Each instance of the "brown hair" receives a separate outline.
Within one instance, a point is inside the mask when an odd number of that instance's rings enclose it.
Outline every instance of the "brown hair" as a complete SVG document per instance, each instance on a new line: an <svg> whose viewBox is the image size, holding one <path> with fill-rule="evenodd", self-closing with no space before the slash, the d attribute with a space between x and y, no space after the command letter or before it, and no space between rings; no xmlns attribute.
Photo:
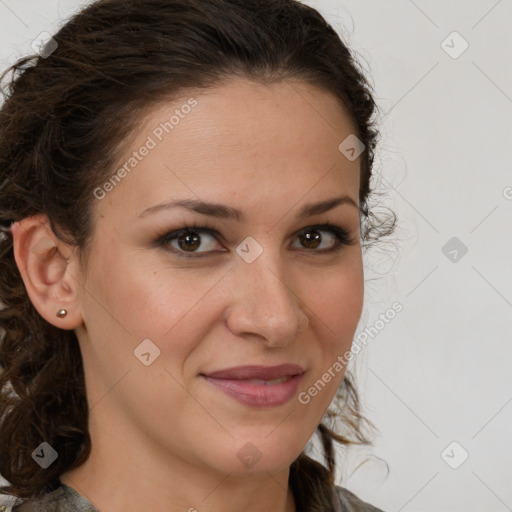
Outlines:
<svg viewBox="0 0 512 512"><path fill-rule="evenodd" d="M58 329L41 318L29 299L13 256L12 223L35 214L46 214L56 235L79 248L84 259L92 231L93 190L111 176L121 143L135 130L142 111L189 88L207 88L235 75L245 77L267 84L295 78L334 94L352 117L357 135L366 148L361 157L360 213L363 219L362 242L365 247L394 231L396 216L380 221L369 207L374 152L378 138L374 117L377 109L370 86L353 55L317 10L293 0L98 0L71 18L53 37L58 46L46 59L35 54L21 59L2 74L6 99L0 111L0 287L2 338L0 348L0 474L11 483L1 491L28 498L53 489L62 474L84 463L92 446L88 430L88 411L81 355L75 331ZM326 420L339 418L347 430L341 435L322 423L318 428L327 468L303 453L291 466L290 480L299 510L323 510L331 504L331 490L335 476L333 442L369 444L362 427L372 425L362 416L357 392L347 371L336 397L338 411L329 409ZM51 444L60 456L44 471L32 460L31 453L43 440Z"/></svg>

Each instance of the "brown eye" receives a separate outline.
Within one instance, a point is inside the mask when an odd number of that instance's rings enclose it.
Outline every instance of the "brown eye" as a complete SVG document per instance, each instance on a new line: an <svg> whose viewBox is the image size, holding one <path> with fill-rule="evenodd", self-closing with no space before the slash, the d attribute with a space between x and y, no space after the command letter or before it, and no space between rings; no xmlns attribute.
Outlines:
<svg viewBox="0 0 512 512"><path fill-rule="evenodd" d="M189 226L166 234L155 241L157 245L163 247L179 256L188 257L204 257L223 252L230 252L218 242L223 237L215 230L210 228ZM347 231L340 227L329 224L323 224L303 229L296 237L300 245L293 249L301 249L311 253L325 254L341 250L344 245L350 245L354 243ZM322 244L327 246L322 248Z"/></svg>
<svg viewBox="0 0 512 512"><path fill-rule="evenodd" d="M304 247L315 249L320 245L322 237L318 231L314 230L311 230L305 234L301 234L300 237L301 242Z"/></svg>
<svg viewBox="0 0 512 512"><path fill-rule="evenodd" d="M211 252L226 252L217 250L219 245L215 231L208 228L203 228L187 227L171 233L167 234L159 239L158 244L164 246L169 246L172 251L184 256L204 256Z"/></svg>
<svg viewBox="0 0 512 512"><path fill-rule="evenodd" d="M306 228L299 233L298 238L300 243L300 247L295 247L299 249L304 248L310 250L314 253L316 252L323 254L336 251L341 249L343 245L350 245L352 242L348 233L343 229L337 226L328 224L317 226L313 226ZM328 243L327 247L320 247L324 243Z"/></svg>
<svg viewBox="0 0 512 512"><path fill-rule="evenodd" d="M190 251L188 250L194 251L201 246L200 236L195 232L187 232L187 233L179 235L176 239L180 248L185 251Z"/></svg>

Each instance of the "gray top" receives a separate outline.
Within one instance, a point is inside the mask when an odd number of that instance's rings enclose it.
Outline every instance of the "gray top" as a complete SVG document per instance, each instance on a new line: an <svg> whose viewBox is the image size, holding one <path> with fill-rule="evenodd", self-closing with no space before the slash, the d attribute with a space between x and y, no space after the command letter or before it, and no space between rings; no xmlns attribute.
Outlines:
<svg viewBox="0 0 512 512"><path fill-rule="evenodd" d="M99 512L90 502L83 497L74 489L62 483L57 489L39 498L25 499L7 495L0 495L0 512ZM361 500L355 495L346 489L338 486L332 489L336 499L336 507L334 511L329 510L325 512L383 512L383 511Z"/></svg>

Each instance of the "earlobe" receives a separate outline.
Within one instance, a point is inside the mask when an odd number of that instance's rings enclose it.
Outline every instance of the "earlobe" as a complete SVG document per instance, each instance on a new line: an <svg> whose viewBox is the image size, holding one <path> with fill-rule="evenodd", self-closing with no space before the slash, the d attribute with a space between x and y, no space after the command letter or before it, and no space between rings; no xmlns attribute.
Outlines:
<svg viewBox="0 0 512 512"><path fill-rule="evenodd" d="M69 271L75 260L73 248L58 238L51 229L48 217L44 215L35 215L21 220L13 225L11 230L13 238L14 256L30 300L41 316L51 324L63 329L74 329L82 323L81 315L79 310L76 291L78 283Z"/></svg>

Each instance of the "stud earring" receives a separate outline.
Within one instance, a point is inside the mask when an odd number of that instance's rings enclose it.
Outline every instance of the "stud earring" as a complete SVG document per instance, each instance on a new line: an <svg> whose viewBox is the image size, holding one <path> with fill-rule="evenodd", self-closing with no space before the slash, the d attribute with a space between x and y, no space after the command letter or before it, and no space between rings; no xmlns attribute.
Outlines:
<svg viewBox="0 0 512 512"><path fill-rule="evenodd" d="M57 317L62 318L66 317L67 313L67 310L65 309L60 309L56 314Z"/></svg>

